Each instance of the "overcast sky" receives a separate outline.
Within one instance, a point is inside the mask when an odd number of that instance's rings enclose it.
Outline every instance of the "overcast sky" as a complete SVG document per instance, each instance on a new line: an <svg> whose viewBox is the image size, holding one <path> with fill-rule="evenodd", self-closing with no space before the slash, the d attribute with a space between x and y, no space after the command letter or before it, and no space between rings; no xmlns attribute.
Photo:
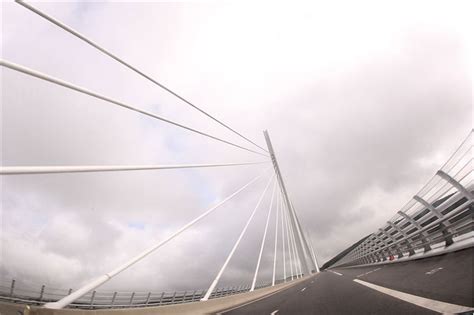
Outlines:
<svg viewBox="0 0 474 315"><path fill-rule="evenodd" d="M264 146L263 129L269 129L286 185L303 227L307 229L320 264L376 229L402 207L441 166L472 128L472 21L471 1L429 1L370 1L248 2L78 3L35 3L37 7L66 23ZM74 287L110 270L147 247L159 241L261 173L267 165L212 169L2 177L2 235L1 278L63 288ZM166 164L259 161L263 158L77 93L7 69L2 69L1 124L3 165L61 165ZM38 70L246 146L244 141L118 63L17 4L2 1L2 58ZM104 289L138 289L149 290L207 288L224 261L264 187L265 178L200 223L105 285ZM269 203L267 195L219 285L251 283ZM270 228L259 280L270 281L274 222ZM278 261L278 276L283 275Z"/></svg>

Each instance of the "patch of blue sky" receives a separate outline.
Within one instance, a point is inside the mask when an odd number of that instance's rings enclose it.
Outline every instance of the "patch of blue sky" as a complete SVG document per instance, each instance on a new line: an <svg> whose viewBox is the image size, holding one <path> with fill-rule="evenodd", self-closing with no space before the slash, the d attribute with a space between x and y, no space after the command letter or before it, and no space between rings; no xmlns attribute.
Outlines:
<svg viewBox="0 0 474 315"><path fill-rule="evenodd" d="M203 205L208 205L214 202L216 198L216 194L214 190L210 184L196 171L194 170L190 170L189 175L189 180L191 181L191 185L197 193Z"/></svg>
<svg viewBox="0 0 474 315"><path fill-rule="evenodd" d="M145 228L145 223L137 221L130 221L132 222L128 222L127 225L128 227L133 229L144 230Z"/></svg>
<svg viewBox="0 0 474 315"><path fill-rule="evenodd" d="M144 127L144 131L148 133L158 133L166 130L167 133L171 133L166 137L164 142L166 149L170 151L174 157L179 157L184 156L186 152L185 149L187 148L186 144L182 142L182 137L175 136L175 131L167 128L160 124L166 124L144 116L139 116L140 121ZM186 172L186 179L190 182L194 192L200 197L200 205L206 206L216 201L216 193L208 181L202 176L201 176L199 171L192 169L180 170L180 172ZM155 161L158 163L172 164L187 163L193 163L193 161ZM162 109L162 105L156 102L149 107L154 108L153 112L160 113ZM183 132L180 130L176 130L176 132ZM157 152L157 156L159 156L159 152Z"/></svg>

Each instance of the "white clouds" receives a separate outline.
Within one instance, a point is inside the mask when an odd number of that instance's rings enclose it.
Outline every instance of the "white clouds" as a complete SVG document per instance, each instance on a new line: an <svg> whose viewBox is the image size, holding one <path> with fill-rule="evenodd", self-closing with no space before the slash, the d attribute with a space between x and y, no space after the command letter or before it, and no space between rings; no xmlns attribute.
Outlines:
<svg viewBox="0 0 474 315"><path fill-rule="evenodd" d="M245 134L263 144L261 129L269 129L293 202L312 238L321 263L382 224L431 176L472 126L470 81L466 9L432 1L389 4L374 2L309 2L291 6L287 3L150 3L146 4L116 3L37 3L41 8L81 31ZM107 271L183 225L261 171L259 165L232 169L10 177L2 179L3 243L4 266L10 274L38 277L38 281L51 281L59 272L58 285L69 287ZM251 155L69 91L2 68L2 157L4 165L40 165L181 163L222 161L259 160ZM3 55L7 58L234 141L241 140L110 59L15 4L4 4ZM227 255L263 187L255 187L107 285L111 288L188 289L207 286ZM265 216L265 206L255 219L223 282L251 281ZM37 273L27 257L38 257L38 265L45 273ZM271 268L267 258L262 265L265 275ZM132 226L143 223L143 229Z"/></svg>

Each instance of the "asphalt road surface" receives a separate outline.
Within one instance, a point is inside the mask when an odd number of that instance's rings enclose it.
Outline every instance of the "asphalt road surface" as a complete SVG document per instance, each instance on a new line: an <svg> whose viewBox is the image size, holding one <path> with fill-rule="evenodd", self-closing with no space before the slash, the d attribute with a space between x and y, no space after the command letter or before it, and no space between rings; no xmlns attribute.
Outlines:
<svg viewBox="0 0 474 315"><path fill-rule="evenodd" d="M473 266L474 248L464 250L429 258L409 262L389 264L377 266L336 269L322 272L291 288L255 302L221 313L230 315L241 314L270 314L274 315L289 314L440 314L440 309L447 307L447 313L455 313L472 314L468 309L474 309L473 292Z"/></svg>

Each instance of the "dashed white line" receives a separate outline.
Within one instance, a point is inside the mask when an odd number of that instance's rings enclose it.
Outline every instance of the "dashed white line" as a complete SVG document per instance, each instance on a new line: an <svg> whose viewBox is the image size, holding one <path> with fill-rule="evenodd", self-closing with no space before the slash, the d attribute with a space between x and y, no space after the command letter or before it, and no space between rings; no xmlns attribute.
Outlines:
<svg viewBox="0 0 474 315"><path fill-rule="evenodd" d="M291 285L288 285L285 289L285 287L273 292L256 299L249 301L246 303L227 309L224 310L218 313L215 314L220 315L221 315L229 312L243 307L257 302L263 300L280 293L285 290L292 287L298 283L298 280L297 282ZM312 275L314 276L309 276L311 277L315 277L318 275ZM275 310L278 311L280 310Z"/></svg>
<svg viewBox="0 0 474 315"><path fill-rule="evenodd" d="M306 287L305 287L301 290L302 293L305 289L306 291Z"/></svg>
<svg viewBox="0 0 474 315"><path fill-rule="evenodd" d="M278 313L279 311L280 310L276 310L274 311L269 315L274 315Z"/></svg>
<svg viewBox="0 0 474 315"><path fill-rule="evenodd" d="M372 270L365 273L361 274L355 277L358 277L356 278L364 276L376 271L380 270L382 268L379 268Z"/></svg>
<svg viewBox="0 0 474 315"><path fill-rule="evenodd" d="M335 271L329 270L331 272L337 275L341 276L344 275Z"/></svg>
<svg viewBox="0 0 474 315"><path fill-rule="evenodd" d="M353 281L370 288L383 293L399 299L416 305L425 308L441 313L446 314L452 314L468 312L474 310L472 307L465 306L453 304L426 298L398 291L380 286L357 279L354 279Z"/></svg>
<svg viewBox="0 0 474 315"><path fill-rule="evenodd" d="M425 273L427 275L431 275L443 269L443 267L439 267L434 269L433 269Z"/></svg>

